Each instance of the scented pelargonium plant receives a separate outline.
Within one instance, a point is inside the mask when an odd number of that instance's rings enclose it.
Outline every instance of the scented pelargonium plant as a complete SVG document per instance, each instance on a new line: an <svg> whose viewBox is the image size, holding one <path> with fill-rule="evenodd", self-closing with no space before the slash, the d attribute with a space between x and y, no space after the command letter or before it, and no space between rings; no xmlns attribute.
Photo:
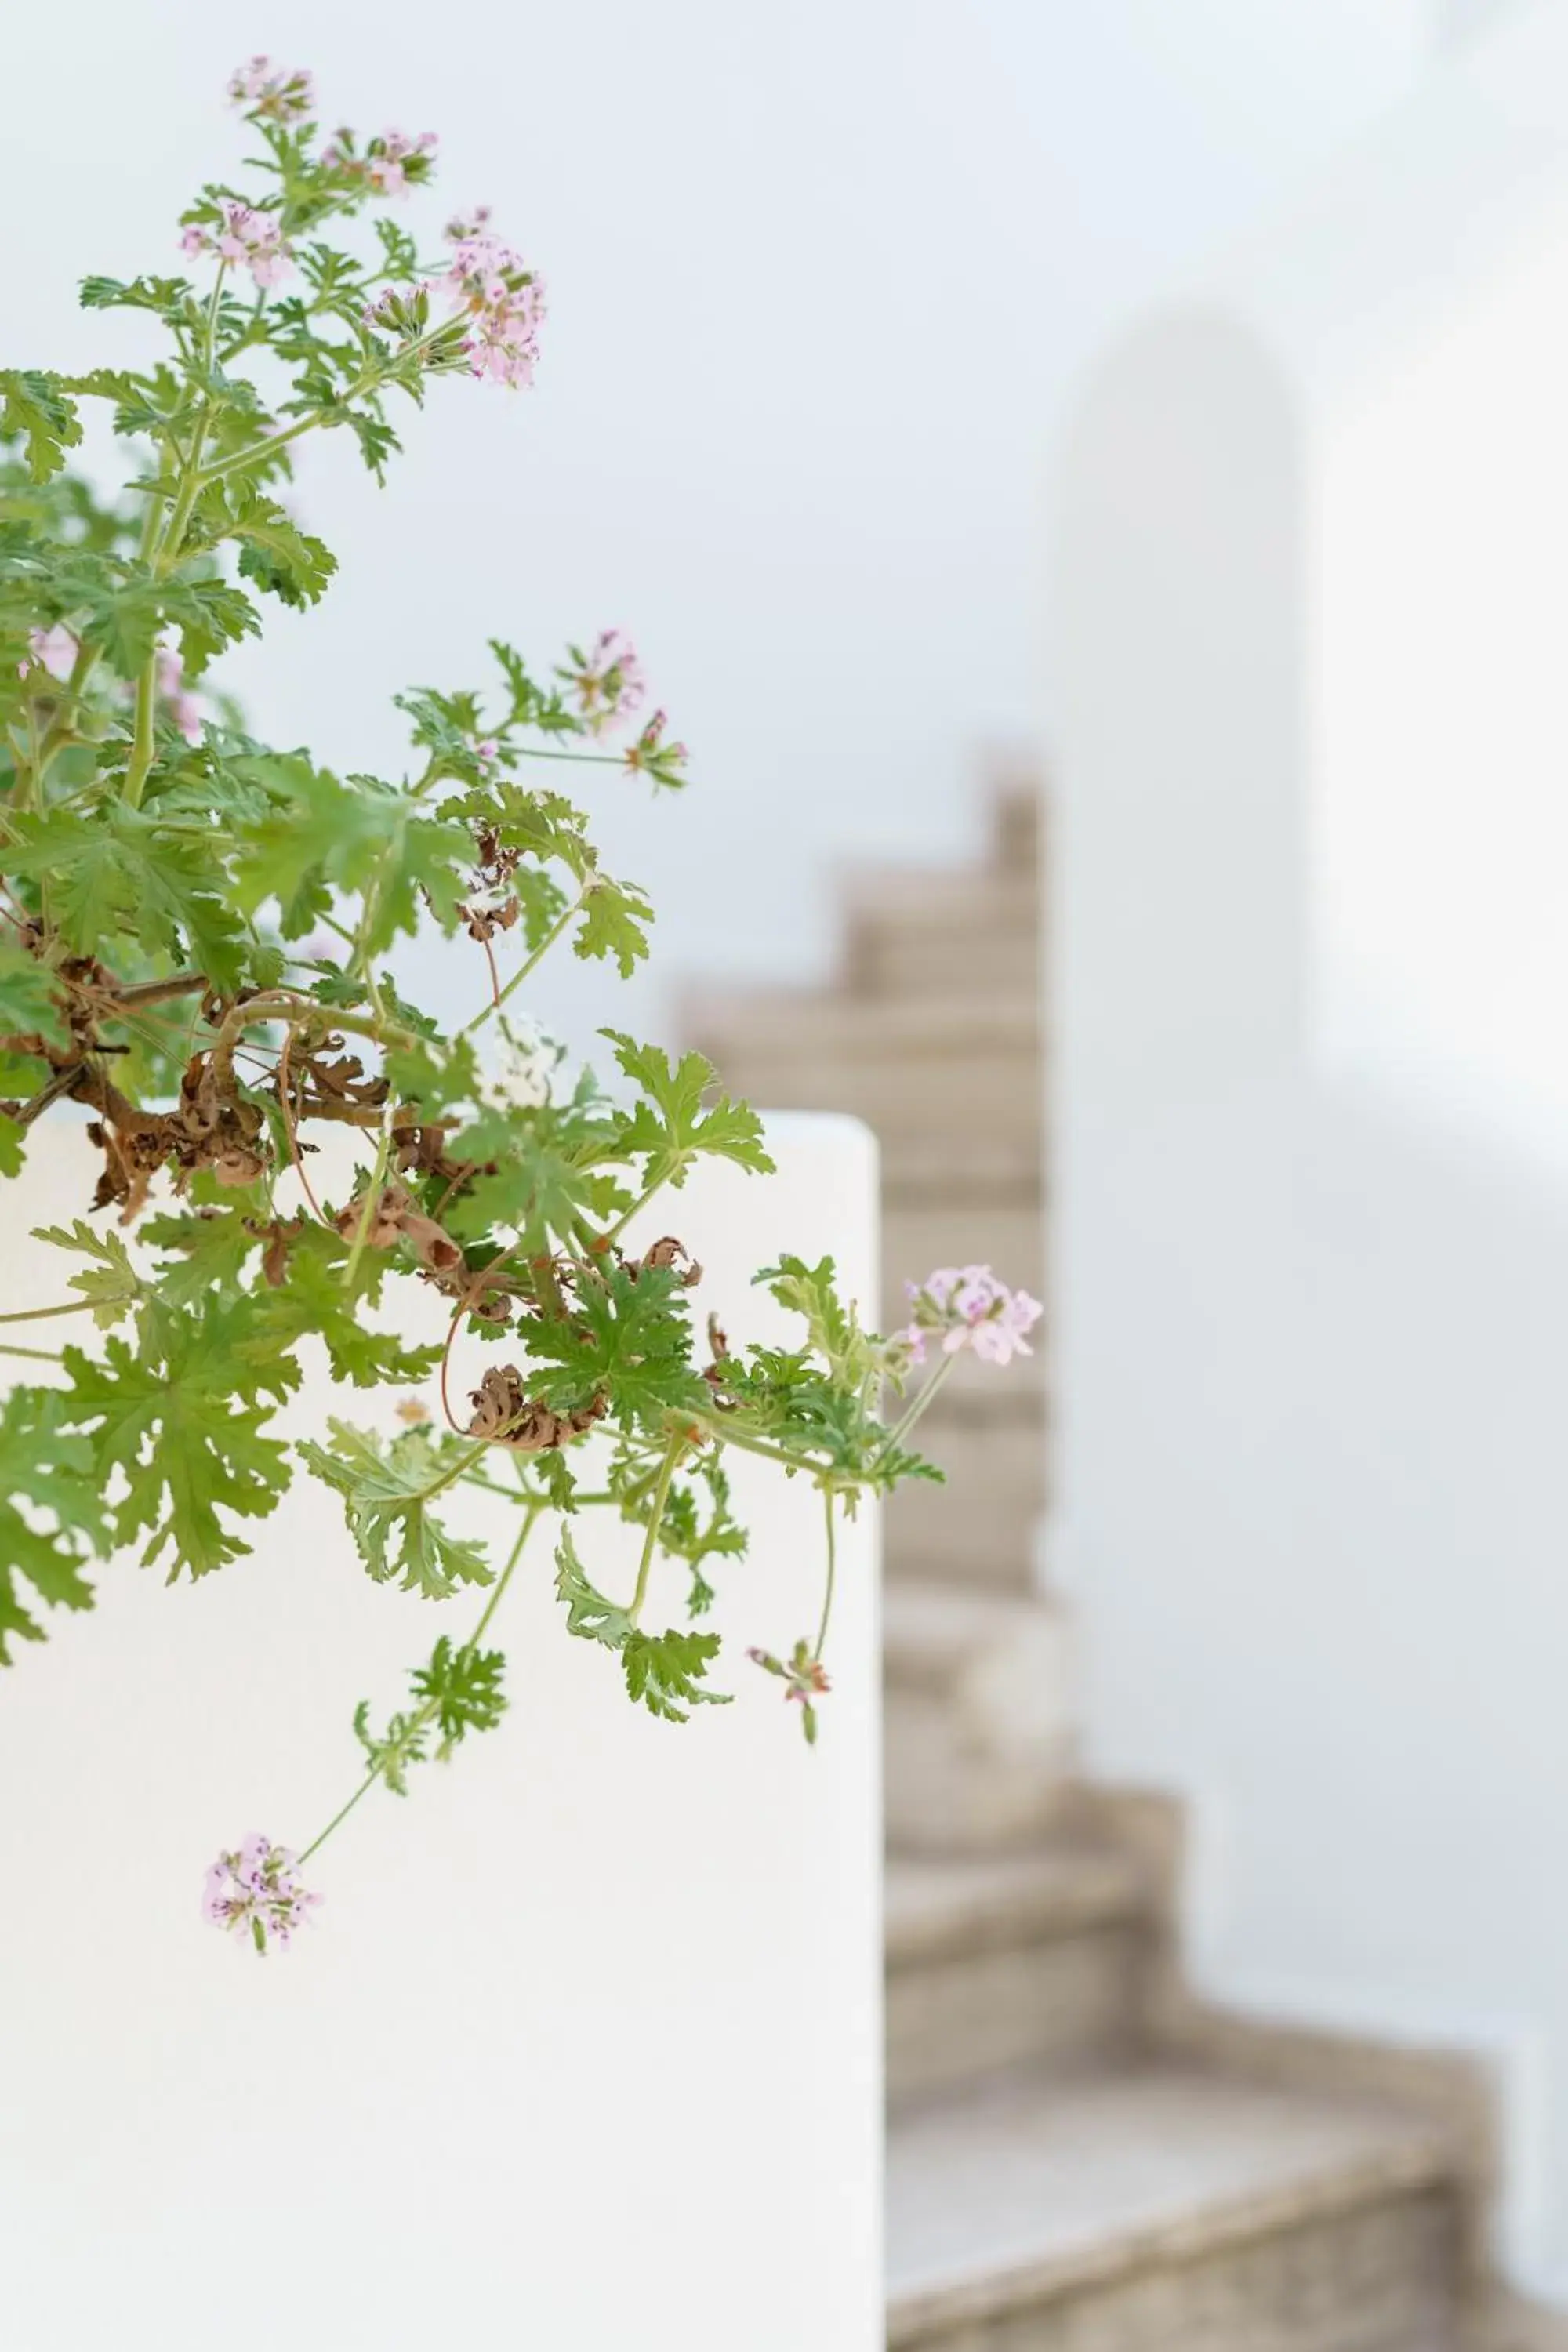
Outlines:
<svg viewBox="0 0 1568 2352"><path fill-rule="evenodd" d="M149 367L0 373L0 1171L14 1178L40 1118L86 1114L97 1181L44 1236L61 1254L58 1303L3 1315L6 1355L31 1361L0 1409L0 1663L43 1637L45 1614L90 1607L93 1569L128 1552L178 1583L228 1568L299 1475L334 1489L364 1570L453 1611L395 1711L353 1714L360 1768L329 1827L299 1854L253 1832L210 1867L205 1915L262 1951L287 1940L320 1900L299 1872L358 1801L499 1724L508 1705L500 1611L540 1521L550 1528L563 1632L611 1653L631 1700L672 1724L729 1696L713 1680L720 1639L702 1624L719 1572L746 1549L724 1470L731 1448L758 1454L821 1494L824 1605L787 1658L752 1652L816 1738L839 1520L901 1479L939 1475L910 1449L910 1432L963 1349L1005 1364L1039 1310L980 1267L940 1270L912 1290L907 1328L878 1338L838 1295L832 1265L784 1255L756 1277L798 1321L794 1346L747 1345L700 1314L700 1234L632 1245L628 1228L707 1156L768 1170L761 1124L702 1061L607 1031L614 1092L564 1066L517 1016L518 996L553 948L632 970L647 950L648 904L605 864L565 781L614 790L680 788L689 764L622 631L584 635L542 669L497 640L483 688L409 688L405 774L338 773L256 737L209 675L225 648L259 632L267 605L314 606L337 567L288 499L297 445L326 434L383 479L398 451L396 426L442 377L441 416L532 381L546 311L541 278L481 211L420 236L407 224L437 168L434 137L320 127L310 77L253 59L231 83L251 150L240 184L206 185L171 231L168 273L83 283L89 309L150 313L163 350ZM292 1444L277 1429L313 1340L344 1391L397 1390L393 1436L340 1416ZM469 1017L446 1028L395 982L395 950L423 930L442 934L474 981ZM106 408L128 464L123 489L107 496L73 467L86 403ZM641 1531L634 1589L606 1591L590 1532L597 1512ZM464 1525L471 1493L510 1496L516 1525L495 1558ZM47 1347L53 1318L90 1318L89 1343Z"/></svg>

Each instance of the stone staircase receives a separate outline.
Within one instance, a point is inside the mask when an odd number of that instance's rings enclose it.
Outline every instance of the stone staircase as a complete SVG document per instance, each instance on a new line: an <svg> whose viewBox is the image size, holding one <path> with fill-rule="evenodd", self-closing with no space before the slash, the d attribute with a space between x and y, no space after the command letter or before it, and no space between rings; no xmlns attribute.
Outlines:
<svg viewBox="0 0 1568 2352"><path fill-rule="evenodd" d="M1484 2253L1491 2158L1489 2089L1466 2062L1261 2027L1205 2010L1184 1987L1173 1941L1180 1822L1161 1800L1088 1787L1073 1772L1071 1629L1031 1574L1047 1456L1042 1353L1004 1373L965 1359L924 1425L949 1485L896 1498L888 1513L885 1602L889 2345L896 2352L1537 2352L1568 2336L1491 2294ZM857 1112L882 1141L885 1318L894 1318L905 1276L977 1259L1045 1297L1038 801L1016 785L997 795L989 862L974 871L869 877L852 890L838 980L822 992L717 994L688 1003L687 1031L733 1086L762 1105Z"/></svg>

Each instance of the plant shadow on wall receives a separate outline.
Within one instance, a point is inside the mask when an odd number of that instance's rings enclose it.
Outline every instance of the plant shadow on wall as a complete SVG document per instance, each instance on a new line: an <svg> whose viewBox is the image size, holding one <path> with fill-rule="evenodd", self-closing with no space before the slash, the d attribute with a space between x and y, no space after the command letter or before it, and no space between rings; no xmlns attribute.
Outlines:
<svg viewBox="0 0 1568 2352"><path fill-rule="evenodd" d="M814 1482L824 1503L821 1619L785 1658L752 1651L816 1738L838 1517L905 1479L939 1477L909 1438L962 1347L1005 1364L1040 1310L981 1268L942 1269L914 1287L908 1328L879 1339L837 1295L833 1265L784 1256L755 1277L802 1320L798 1347L738 1346L691 1313L701 1268L682 1238L625 1246L628 1223L707 1154L768 1170L756 1115L716 1091L710 1065L605 1032L630 1099L614 1099L509 1020L507 1006L555 944L630 971L647 950L647 902L606 870L558 775L574 761L673 789L688 764L660 710L637 724L645 688L631 643L608 630L540 677L499 642L492 690L405 694L415 759L405 780L328 773L302 751L275 752L201 682L222 648L260 630L259 597L309 607L329 588L336 559L282 504L293 445L313 431L342 435L379 480L398 446L388 407L444 375L528 385L545 311L541 280L478 214L449 223L436 258L380 207L430 183L436 140L317 133L310 78L252 60L229 89L258 144L241 187L209 184L184 216L183 251L202 275L86 280L87 307L149 311L167 332L165 357L150 370L0 373L0 1171L19 1171L30 1126L55 1104L86 1105L102 1166L90 1209L120 1219L48 1230L69 1264L61 1304L0 1318L10 1326L90 1315L100 1346L5 1346L50 1368L11 1390L0 1418L0 1663L43 1634L37 1610L91 1606L87 1568L133 1544L173 1581L213 1572L248 1550L237 1524L270 1513L300 1467L336 1490L365 1570L438 1603L482 1589L477 1622L437 1642L389 1720L356 1710L361 1774L347 1801L300 1856L255 1832L211 1867L205 1916L267 1951L311 1909L299 1870L374 1787L404 1794L415 1767L498 1725L507 1703L491 1628L536 1522L559 1520L555 1578L567 1633L614 1652L631 1698L671 1723L714 1703L710 1572L745 1549L722 1465L735 1446ZM411 1395L391 1440L338 1421L290 1450L268 1426L297 1386L306 1336L351 1387L430 1382L440 1413ZM484 1001L451 1034L397 990L388 955L424 925L471 957ZM623 1602L599 1590L573 1522L594 1507L643 1530L635 1589ZM110 499L68 467L83 401L108 403L133 471ZM516 1537L499 1563L460 1530L464 1491L511 1496ZM414 1345L374 1319L395 1285L437 1307L429 1344ZM661 1557L685 1573L687 1623L652 1631L644 1621ZM313 1129L360 1146L342 1199L311 1174ZM369 217L374 234L347 249L326 240Z"/></svg>

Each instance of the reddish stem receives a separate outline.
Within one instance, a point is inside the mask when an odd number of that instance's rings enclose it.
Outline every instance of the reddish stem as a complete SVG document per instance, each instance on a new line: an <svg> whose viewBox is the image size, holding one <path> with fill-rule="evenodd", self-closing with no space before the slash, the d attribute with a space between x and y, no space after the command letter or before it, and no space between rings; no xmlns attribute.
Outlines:
<svg viewBox="0 0 1568 2352"><path fill-rule="evenodd" d="M285 1028L277 1072L279 1098L291 1164L300 1180L305 1197L320 1223L330 1227L331 1223L316 1196L305 1170L299 1147L290 1098L291 1087L289 1059L293 1030L290 1024Z"/></svg>

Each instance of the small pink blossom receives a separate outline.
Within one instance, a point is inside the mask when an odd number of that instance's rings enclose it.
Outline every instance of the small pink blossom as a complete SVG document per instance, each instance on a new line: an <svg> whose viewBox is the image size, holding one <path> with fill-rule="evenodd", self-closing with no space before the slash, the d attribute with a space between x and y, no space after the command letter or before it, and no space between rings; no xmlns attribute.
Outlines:
<svg viewBox="0 0 1568 2352"><path fill-rule="evenodd" d="M275 1845L261 1832L248 1833L238 1850L222 1852L206 1874L202 1906L204 1918L231 1932L248 1933L258 1953L265 1955L272 1941L286 1948L296 1930L322 1898L300 1885L296 1858L290 1851Z"/></svg>
<svg viewBox="0 0 1568 2352"><path fill-rule="evenodd" d="M164 703L171 721L188 742L196 743L202 740L203 721L199 707L195 698L183 685L183 664L180 655L172 649L160 649L157 661L157 689Z"/></svg>
<svg viewBox="0 0 1568 2352"><path fill-rule="evenodd" d="M313 113L315 100L312 78L308 70L275 68L267 56L258 55L234 72L226 88L229 100L245 110L281 123L301 119Z"/></svg>
<svg viewBox="0 0 1568 2352"><path fill-rule="evenodd" d="M905 1286L913 1311L911 1322L899 1337L908 1347L912 1363L924 1363L928 1340L940 1338L942 1352L952 1355L967 1347L983 1360L1005 1366L1015 1354L1033 1353L1026 1336L1044 1311L1040 1303L1024 1290L1011 1290L984 1265L937 1269L922 1283Z"/></svg>
<svg viewBox="0 0 1568 2352"><path fill-rule="evenodd" d="M405 194L410 183L409 163L415 163L414 178L426 177L426 167L438 144L437 133L426 132L415 139L395 129L387 131L371 142L364 169L368 183L379 194Z"/></svg>
<svg viewBox="0 0 1568 2352"><path fill-rule="evenodd" d="M449 224L447 234L453 249L447 286L455 308L469 314L465 351L474 375L521 388L531 383L539 355L539 334L546 311L543 281L525 266L521 257L489 231L487 209Z"/></svg>
<svg viewBox="0 0 1568 2352"><path fill-rule="evenodd" d="M481 765L487 767L494 763L498 758L500 747L497 739L485 738L477 740L474 747L476 758Z"/></svg>
<svg viewBox="0 0 1568 2352"><path fill-rule="evenodd" d="M424 279L388 286L363 308L361 317L366 328L406 339L420 335L428 323L430 299L435 289L429 281Z"/></svg>
<svg viewBox="0 0 1568 2352"><path fill-rule="evenodd" d="M624 632L612 628L601 632L585 656L578 646L568 647L571 667L557 671L574 688L583 719L590 733L600 735L626 718L642 703L646 689L642 668L633 643Z"/></svg>
<svg viewBox="0 0 1568 2352"><path fill-rule="evenodd" d="M34 629L29 632L28 643L32 662L42 667L54 677L62 682L68 678L79 651L77 638L61 624L57 624L47 630ZM25 676L29 665L26 662L18 665L18 675Z"/></svg>
<svg viewBox="0 0 1568 2352"><path fill-rule="evenodd" d="M770 1675L785 1682L784 1701L801 1705L803 1728L807 1744L815 1745L817 1737L818 1722L816 1699L829 1693L832 1686L819 1657L803 1635L787 1659L781 1658L759 1647L751 1647L746 1655Z"/></svg>
<svg viewBox="0 0 1568 2352"><path fill-rule="evenodd" d="M293 266L291 254L282 238L281 223L276 214L259 210L235 200L224 200L216 226L194 222L186 226L181 237L182 249L188 254L215 253L228 266L247 268L258 288L267 288L278 282Z"/></svg>
<svg viewBox="0 0 1568 2352"><path fill-rule="evenodd" d="M660 708L655 710L637 739L623 755L629 772L647 772L656 782L678 787L687 780L679 773L689 757L683 741L665 741L664 735L668 722L667 713Z"/></svg>

